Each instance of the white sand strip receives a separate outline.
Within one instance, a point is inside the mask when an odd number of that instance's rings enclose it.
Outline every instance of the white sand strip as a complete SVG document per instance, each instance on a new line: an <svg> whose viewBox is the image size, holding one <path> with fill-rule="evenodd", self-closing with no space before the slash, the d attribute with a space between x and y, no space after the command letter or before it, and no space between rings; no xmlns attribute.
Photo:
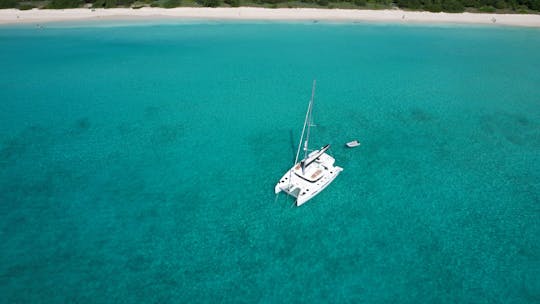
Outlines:
<svg viewBox="0 0 540 304"><path fill-rule="evenodd" d="M186 7L170 9L144 7L140 9L121 8L92 10L87 8L58 10L41 10L35 9L23 11L12 9L0 9L0 24L35 23L58 21L109 20L169 18L188 19L260 20L310 20L387 22L404 23L433 23L480 24L534 27L540 27L540 15L530 14L499 14L477 13L445 13L413 12L398 10L362 10L295 8L272 9L248 7L232 8L190 8Z"/></svg>

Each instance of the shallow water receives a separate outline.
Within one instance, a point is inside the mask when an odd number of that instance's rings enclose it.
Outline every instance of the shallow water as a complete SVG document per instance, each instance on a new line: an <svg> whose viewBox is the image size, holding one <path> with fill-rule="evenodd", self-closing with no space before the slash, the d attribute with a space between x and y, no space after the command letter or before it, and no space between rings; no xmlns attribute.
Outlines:
<svg viewBox="0 0 540 304"><path fill-rule="evenodd" d="M540 33L539 29L351 24L189 22L157 24L118 24L96 27L91 24L16 27L0 27L0 293L5 303L55 303L270 302L537 303L540 298ZM332 143L331 153L345 170L324 192L300 208L291 208L292 199L272 194L274 185L292 163L314 77L317 82L313 147ZM363 146L347 150L343 143L358 138Z"/></svg>

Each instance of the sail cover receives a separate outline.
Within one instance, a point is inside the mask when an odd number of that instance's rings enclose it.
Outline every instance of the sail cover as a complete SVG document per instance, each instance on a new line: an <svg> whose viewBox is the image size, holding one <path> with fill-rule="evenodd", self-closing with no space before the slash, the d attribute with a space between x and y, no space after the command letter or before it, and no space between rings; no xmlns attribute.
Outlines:
<svg viewBox="0 0 540 304"><path fill-rule="evenodd" d="M317 151L315 151L308 156L308 157L301 161L302 171L304 171L305 167L306 167L314 161L324 153L330 148L330 145L328 144Z"/></svg>

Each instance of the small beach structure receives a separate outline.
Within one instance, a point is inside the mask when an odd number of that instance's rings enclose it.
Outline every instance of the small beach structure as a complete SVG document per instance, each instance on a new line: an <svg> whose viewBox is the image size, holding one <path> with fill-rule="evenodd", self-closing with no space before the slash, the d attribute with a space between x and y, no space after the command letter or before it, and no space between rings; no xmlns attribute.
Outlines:
<svg viewBox="0 0 540 304"><path fill-rule="evenodd" d="M309 144L310 130L313 125L312 115L314 96L316 81L313 82L311 99L309 103L304 123L294 164L292 168L284 174L275 187L275 193L278 194L282 191L296 198L296 205L300 206L315 196L328 186L338 175L344 169L334 165L335 159L326 153L330 147L329 143L317 150L309 151ZM302 160L298 161L302 144L303 143L304 156Z"/></svg>

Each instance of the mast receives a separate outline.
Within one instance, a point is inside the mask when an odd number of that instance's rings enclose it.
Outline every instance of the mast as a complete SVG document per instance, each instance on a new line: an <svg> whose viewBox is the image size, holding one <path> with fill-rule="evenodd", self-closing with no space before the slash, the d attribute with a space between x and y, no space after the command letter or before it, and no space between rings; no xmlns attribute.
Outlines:
<svg viewBox="0 0 540 304"><path fill-rule="evenodd" d="M312 115L313 106L315 89L316 85L316 80L313 81L311 98L308 109L307 129L307 131L306 140L304 144L304 159L306 159L308 154L308 146L309 142L310 130L311 127L313 122Z"/></svg>
<svg viewBox="0 0 540 304"><path fill-rule="evenodd" d="M304 157L301 163L302 171L303 175L306 164L305 160L308 158L308 150L309 142L310 130L313 122L312 115L313 106L315 89L316 85L316 80L314 80L313 83L312 88L312 92L310 102L308 108L308 112L306 117L307 129L306 139L304 143Z"/></svg>
<svg viewBox="0 0 540 304"><path fill-rule="evenodd" d="M306 132L306 125L307 127L307 137L305 142L304 143L304 152L305 150L304 160L307 156L307 150L309 139L310 128L312 119L311 115L312 111L312 106L314 98L314 94L316 82L316 80L313 81L311 101L309 103L307 112L306 113L304 124L302 130L301 137L299 142L298 149L296 155L294 164L298 164L298 160L304 137L304 135ZM302 163L302 171L304 171L304 166Z"/></svg>

